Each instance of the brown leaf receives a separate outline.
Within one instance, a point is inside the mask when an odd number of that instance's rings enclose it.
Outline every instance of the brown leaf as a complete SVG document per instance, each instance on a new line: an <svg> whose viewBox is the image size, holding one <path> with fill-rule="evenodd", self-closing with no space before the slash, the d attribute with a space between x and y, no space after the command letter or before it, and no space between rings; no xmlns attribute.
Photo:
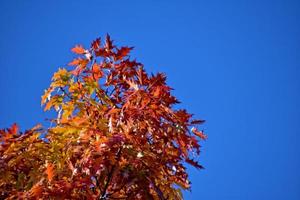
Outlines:
<svg viewBox="0 0 300 200"><path fill-rule="evenodd" d="M197 124L201 124L205 123L205 120L192 120L191 123L193 125Z"/></svg>

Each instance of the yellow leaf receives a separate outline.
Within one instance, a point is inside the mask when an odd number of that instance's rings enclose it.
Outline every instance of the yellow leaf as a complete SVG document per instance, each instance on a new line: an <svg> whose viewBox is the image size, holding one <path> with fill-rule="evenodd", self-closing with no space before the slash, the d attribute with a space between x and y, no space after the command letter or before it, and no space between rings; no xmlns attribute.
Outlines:
<svg viewBox="0 0 300 200"><path fill-rule="evenodd" d="M54 74L52 78L52 80L61 80L66 81L70 76L69 72L64 68L61 69L60 67L59 70L56 72Z"/></svg>
<svg viewBox="0 0 300 200"><path fill-rule="evenodd" d="M62 105L63 112L62 117L63 120L66 119L71 115L72 115L74 108L74 104L69 102L66 102L68 103Z"/></svg>

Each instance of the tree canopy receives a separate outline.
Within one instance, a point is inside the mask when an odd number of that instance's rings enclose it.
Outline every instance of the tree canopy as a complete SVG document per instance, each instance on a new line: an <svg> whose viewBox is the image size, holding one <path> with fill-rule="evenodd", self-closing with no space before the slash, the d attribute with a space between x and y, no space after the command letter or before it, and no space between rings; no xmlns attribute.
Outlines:
<svg viewBox="0 0 300 200"><path fill-rule="evenodd" d="M182 199L181 190L191 188L185 165L186 162L199 169L203 168L197 161L200 151L199 140L205 140L206 136L203 132L198 130L197 126L205 121L192 119L192 115L183 109L175 109L174 105L180 103L171 93L172 88L166 84L166 76L161 73L149 75L145 70L142 64L130 58L129 54L133 47L116 47L108 34L103 41L99 38L92 42L89 48L78 45L71 49L77 56L64 68L60 68L53 76L51 84L42 97L42 103L45 111L53 109L57 113L57 117L51 120L51 128L43 128L38 125L25 132L20 132L18 127L15 123L9 128L0 130L0 199L7 199L136 199Z"/></svg>

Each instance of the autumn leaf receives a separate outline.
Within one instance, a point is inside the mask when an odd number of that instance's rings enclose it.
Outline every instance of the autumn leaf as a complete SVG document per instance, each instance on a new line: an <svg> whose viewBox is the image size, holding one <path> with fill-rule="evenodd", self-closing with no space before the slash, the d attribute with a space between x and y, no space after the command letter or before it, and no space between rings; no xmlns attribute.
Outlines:
<svg viewBox="0 0 300 200"><path fill-rule="evenodd" d="M54 164L50 163L48 163L46 164L46 168L45 172L47 176L49 182L51 182L54 176Z"/></svg>
<svg viewBox="0 0 300 200"><path fill-rule="evenodd" d="M131 87L129 88L132 88L137 91L138 89L139 91L139 86L132 80L126 80L127 84Z"/></svg>
<svg viewBox="0 0 300 200"><path fill-rule="evenodd" d="M71 49L71 51L77 54L84 54L86 50L82 47L84 46L78 45L75 46L75 47Z"/></svg>
<svg viewBox="0 0 300 200"><path fill-rule="evenodd" d="M153 93L154 98L155 97L159 97L161 93L161 88L160 87L156 87Z"/></svg>
<svg viewBox="0 0 300 200"><path fill-rule="evenodd" d="M52 78L52 80L56 81L57 80L61 80L66 81L68 80L70 75L69 74L69 73L66 69L62 68L63 69L59 68L60 69L56 72L54 74Z"/></svg>
<svg viewBox="0 0 300 200"><path fill-rule="evenodd" d="M46 90L45 90L44 94L41 98L41 105L45 104L46 102L50 100L51 96L52 91L53 93L53 89L54 88L50 87Z"/></svg>
<svg viewBox="0 0 300 200"><path fill-rule="evenodd" d="M149 79L148 78L147 74L143 68L144 67L140 67L137 72L137 74L139 82L141 85L148 84Z"/></svg>
<svg viewBox="0 0 300 200"><path fill-rule="evenodd" d="M16 135L18 132L19 128L17 124L15 122L11 127L10 129L9 127L9 131L11 135Z"/></svg>
<svg viewBox="0 0 300 200"><path fill-rule="evenodd" d="M100 64L99 66L96 62L92 67L92 75L95 80L97 80L103 76L104 74L100 67Z"/></svg>
<svg viewBox="0 0 300 200"><path fill-rule="evenodd" d="M117 54L116 52L115 58L116 60L120 60L122 59L129 54L129 52L134 48L132 47L122 47L119 49L117 49Z"/></svg>
<svg viewBox="0 0 300 200"><path fill-rule="evenodd" d="M187 171L184 164L188 163L198 169L203 169L202 165L197 161L201 148L199 139L204 140L207 136L193 126L202 124L205 120L195 120L187 110L179 109L174 104L179 103L166 82L166 75L162 73L148 74L142 64L130 58L131 47L118 47L113 44L113 40L107 34L104 43L99 37L90 44L91 48L87 51L80 44L71 49L76 55L70 63L71 69L60 68L54 74L49 88L45 90L41 102L44 106L45 111L54 108L55 112L47 128L43 128L39 125L24 132L19 132L18 126L14 124L9 128L0 130L0 200L5 192L10 198L21 199L105 199L121 198L126 199L171 199L178 200L182 199L181 191L191 187Z"/></svg>
<svg viewBox="0 0 300 200"><path fill-rule="evenodd" d="M203 132L204 131L201 131L197 130L194 126L191 130L193 133L199 137L204 140L208 138L207 137Z"/></svg>
<svg viewBox="0 0 300 200"><path fill-rule="evenodd" d="M92 49L97 50L100 48L101 43L101 39L99 38L98 38L92 42L91 47Z"/></svg>
<svg viewBox="0 0 300 200"><path fill-rule="evenodd" d="M108 51L112 50L114 46L113 45L113 41L111 39L109 34L106 35L105 46L106 50Z"/></svg>
<svg viewBox="0 0 300 200"><path fill-rule="evenodd" d="M84 60L81 58L75 58L74 60L67 64L70 66L76 66L80 64L82 64L80 63Z"/></svg>

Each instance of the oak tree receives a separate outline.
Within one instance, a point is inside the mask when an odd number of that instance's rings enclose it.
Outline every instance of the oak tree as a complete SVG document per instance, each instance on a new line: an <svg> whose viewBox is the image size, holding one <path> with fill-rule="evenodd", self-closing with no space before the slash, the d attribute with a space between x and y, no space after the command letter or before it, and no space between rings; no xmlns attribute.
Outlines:
<svg viewBox="0 0 300 200"><path fill-rule="evenodd" d="M196 126L203 123L203 120L193 120L192 115L183 109L175 109L174 105L180 103L171 93L171 89L166 83L166 76L161 73L149 75L144 69L143 65L135 60L130 59L129 54L133 47L116 47L108 34L103 42L100 38L92 42L89 48L78 45L71 49L77 56L64 68L60 68L53 76L51 85L42 97L42 103L45 111L53 109L57 113L57 117L51 120L53 125L46 129L38 125L22 133L18 130L18 126L14 123L10 128L0 130L0 199L160 199L182 199L181 189L190 189L190 184L185 166L185 162L199 169L203 168L196 160L200 152L199 140L205 140L206 136L203 132L198 130Z"/></svg>

